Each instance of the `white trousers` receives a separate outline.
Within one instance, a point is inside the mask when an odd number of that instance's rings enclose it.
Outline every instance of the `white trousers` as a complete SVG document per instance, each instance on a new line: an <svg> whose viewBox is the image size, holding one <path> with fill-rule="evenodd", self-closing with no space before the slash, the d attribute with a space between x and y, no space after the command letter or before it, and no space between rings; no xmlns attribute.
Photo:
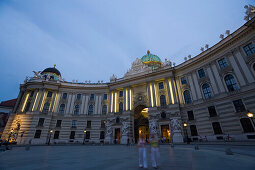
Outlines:
<svg viewBox="0 0 255 170"><path fill-rule="evenodd" d="M144 166L142 167L147 168L147 163L146 152L146 148L145 147L143 148L139 148L139 167L140 167Z"/></svg>
<svg viewBox="0 0 255 170"><path fill-rule="evenodd" d="M152 167L157 167L158 166L159 154L159 148L151 147L151 153Z"/></svg>

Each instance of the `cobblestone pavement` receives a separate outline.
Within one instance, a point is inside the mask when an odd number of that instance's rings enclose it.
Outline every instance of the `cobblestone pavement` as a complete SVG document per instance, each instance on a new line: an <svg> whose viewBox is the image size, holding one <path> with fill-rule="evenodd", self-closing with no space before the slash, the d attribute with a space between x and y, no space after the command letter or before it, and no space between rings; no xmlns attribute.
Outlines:
<svg viewBox="0 0 255 170"><path fill-rule="evenodd" d="M88 146L32 146L29 151L25 151L25 147L14 147L12 150L4 152L0 152L0 169L3 170L7 169L14 170L26 170L63 169L74 170L78 169L91 170L98 170L102 169L109 170L134 170L138 169L138 153L135 146L130 147L122 145L96 146ZM255 170L255 146L237 146L232 148L234 155L226 155L224 151L226 146L199 146L200 150L195 150L193 145L178 145L172 148L168 145L160 146L160 165L159 169L166 170L246 170ZM150 153L147 151L147 158L149 166L149 169L153 169L151 165ZM149 146L146 150L149 151Z"/></svg>

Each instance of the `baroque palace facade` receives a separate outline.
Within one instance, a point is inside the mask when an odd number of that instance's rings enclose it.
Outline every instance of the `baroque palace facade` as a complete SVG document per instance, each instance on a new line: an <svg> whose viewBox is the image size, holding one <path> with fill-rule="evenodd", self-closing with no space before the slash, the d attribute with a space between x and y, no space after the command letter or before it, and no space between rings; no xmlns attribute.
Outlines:
<svg viewBox="0 0 255 170"><path fill-rule="evenodd" d="M137 141L139 134L143 133L148 140L150 134L157 134L162 141L175 143L184 142L189 138L194 141L204 139L211 141L222 141L227 137L237 141L255 141L254 123L252 119L247 116L248 111L254 113L255 107L255 17L235 31L210 48L176 66L167 60L163 63L159 57L148 52L141 59L137 59L132 63L132 67L122 78L118 79L113 75L108 83L89 83L67 82L62 79L60 73L55 67L46 69L41 72L35 72L34 77L28 78L20 86L20 92L14 109L10 116L1 140L16 141L19 145L30 141L34 144L90 142L119 143L124 144L133 141Z"/></svg>

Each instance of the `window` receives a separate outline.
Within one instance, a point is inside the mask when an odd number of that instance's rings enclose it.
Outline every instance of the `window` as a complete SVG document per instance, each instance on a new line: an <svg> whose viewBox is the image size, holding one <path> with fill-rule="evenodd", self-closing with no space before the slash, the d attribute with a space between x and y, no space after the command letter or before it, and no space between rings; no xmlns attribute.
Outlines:
<svg viewBox="0 0 255 170"><path fill-rule="evenodd" d="M160 98L160 105L163 107L167 106L166 105L166 100L165 95L161 95Z"/></svg>
<svg viewBox="0 0 255 170"><path fill-rule="evenodd" d="M75 131L71 131L70 135L70 139L75 139Z"/></svg>
<svg viewBox="0 0 255 170"><path fill-rule="evenodd" d="M38 125L38 127L43 127L44 121L46 119L42 118L39 118Z"/></svg>
<svg viewBox="0 0 255 170"><path fill-rule="evenodd" d="M190 126L191 136L198 136L198 134L197 130L196 125L192 125Z"/></svg>
<svg viewBox="0 0 255 170"><path fill-rule="evenodd" d="M72 123L72 128L76 128L77 120L73 120Z"/></svg>
<svg viewBox="0 0 255 170"><path fill-rule="evenodd" d="M120 120L118 116L116 119L116 122L117 124L120 123Z"/></svg>
<svg viewBox="0 0 255 170"><path fill-rule="evenodd" d="M40 138L41 134L41 130L36 130L34 137L35 138Z"/></svg>
<svg viewBox="0 0 255 170"><path fill-rule="evenodd" d="M66 99L67 97L67 93L63 93L63 99Z"/></svg>
<svg viewBox="0 0 255 170"><path fill-rule="evenodd" d="M86 131L86 139L90 139L90 131Z"/></svg>
<svg viewBox="0 0 255 170"><path fill-rule="evenodd" d="M87 121L87 128L91 128L91 121Z"/></svg>
<svg viewBox="0 0 255 170"><path fill-rule="evenodd" d="M91 94L90 96L90 100L93 101L94 101L94 94Z"/></svg>
<svg viewBox="0 0 255 170"><path fill-rule="evenodd" d="M119 97L123 97L123 91L119 91Z"/></svg>
<svg viewBox="0 0 255 170"><path fill-rule="evenodd" d="M227 67L228 63L227 65L227 62L225 58L223 58L219 60L218 61L219 66L221 69Z"/></svg>
<svg viewBox="0 0 255 170"><path fill-rule="evenodd" d="M222 131L221 127L219 122L213 122L212 124L215 136L216 135L223 134Z"/></svg>
<svg viewBox="0 0 255 170"><path fill-rule="evenodd" d="M187 82L186 77L182 77L181 80L181 84L187 84Z"/></svg>
<svg viewBox="0 0 255 170"><path fill-rule="evenodd" d="M161 112L161 118L164 119L166 118L166 114L163 110L163 112Z"/></svg>
<svg viewBox="0 0 255 170"><path fill-rule="evenodd" d="M194 115L192 110L187 112L188 116L189 121L190 120L194 120Z"/></svg>
<svg viewBox="0 0 255 170"><path fill-rule="evenodd" d="M50 76L50 79L53 80L54 80L54 76Z"/></svg>
<svg viewBox="0 0 255 170"><path fill-rule="evenodd" d="M101 120L101 128L105 128L105 120Z"/></svg>
<svg viewBox="0 0 255 170"><path fill-rule="evenodd" d="M229 75L226 75L224 79L227 87L230 92L233 91L238 90L238 88L236 82L234 78L231 74L227 74Z"/></svg>
<svg viewBox="0 0 255 170"><path fill-rule="evenodd" d="M34 91L33 91L30 93L30 97L33 97L34 93Z"/></svg>
<svg viewBox="0 0 255 170"><path fill-rule="evenodd" d="M64 114L65 106L65 104L61 104L59 109L59 113Z"/></svg>
<svg viewBox="0 0 255 170"><path fill-rule="evenodd" d="M59 139L59 135L60 131L55 131L54 135L54 139Z"/></svg>
<svg viewBox="0 0 255 170"><path fill-rule="evenodd" d="M199 69L198 72L198 74L200 78L205 77L205 74L204 69Z"/></svg>
<svg viewBox="0 0 255 170"><path fill-rule="evenodd" d="M52 92L49 91L47 94L47 97L52 97Z"/></svg>
<svg viewBox="0 0 255 170"><path fill-rule="evenodd" d="M187 90L185 90L183 94L184 95L184 99L186 104L190 104L192 102L190 94L191 93Z"/></svg>
<svg viewBox="0 0 255 170"><path fill-rule="evenodd" d="M107 100L107 96L108 98L107 94L104 94L104 100Z"/></svg>
<svg viewBox="0 0 255 170"><path fill-rule="evenodd" d="M121 101L119 104L119 112L122 113L123 111L123 103Z"/></svg>
<svg viewBox="0 0 255 170"><path fill-rule="evenodd" d="M240 119L240 120L244 133L247 133L254 132L254 127L253 127L251 122L249 118L244 118Z"/></svg>
<svg viewBox="0 0 255 170"><path fill-rule="evenodd" d="M202 89L205 99L208 99L212 97L212 94L211 89L208 83L206 83L202 85Z"/></svg>
<svg viewBox="0 0 255 170"><path fill-rule="evenodd" d="M80 106L79 105L75 105L74 114L76 115L80 114L79 113Z"/></svg>
<svg viewBox="0 0 255 170"><path fill-rule="evenodd" d="M255 49L252 43L249 44L243 47L244 50L247 56L251 55L251 54L255 53Z"/></svg>
<svg viewBox="0 0 255 170"><path fill-rule="evenodd" d="M244 105L241 99L239 99L234 101L233 102L233 103L235 107L236 112L242 112L246 110Z"/></svg>
<svg viewBox="0 0 255 170"><path fill-rule="evenodd" d="M100 139L104 139L104 138L105 134L104 136L105 132L103 131L101 131L100 134Z"/></svg>
<svg viewBox="0 0 255 170"><path fill-rule="evenodd" d="M92 115L93 113L93 105L91 105L89 106L88 115Z"/></svg>
<svg viewBox="0 0 255 170"><path fill-rule="evenodd" d="M253 69L255 72L255 62L253 65Z"/></svg>
<svg viewBox="0 0 255 170"><path fill-rule="evenodd" d="M210 106L209 105L208 110L210 117L216 117L217 116L217 112L216 111L215 106Z"/></svg>
<svg viewBox="0 0 255 170"><path fill-rule="evenodd" d="M28 112L31 104L29 100L27 103L24 111L27 112Z"/></svg>
<svg viewBox="0 0 255 170"><path fill-rule="evenodd" d="M77 94L77 100L81 100L81 94Z"/></svg>
<svg viewBox="0 0 255 170"><path fill-rule="evenodd" d="M56 127L61 127L62 120L57 120Z"/></svg>
<svg viewBox="0 0 255 170"><path fill-rule="evenodd" d="M107 112L107 105L103 105L102 112L102 113L104 116Z"/></svg>
<svg viewBox="0 0 255 170"><path fill-rule="evenodd" d="M47 102L46 104L45 102L43 109L43 113L48 113L50 104Z"/></svg>
<svg viewBox="0 0 255 170"><path fill-rule="evenodd" d="M159 82L158 85L159 89L164 89L164 86L163 82Z"/></svg>

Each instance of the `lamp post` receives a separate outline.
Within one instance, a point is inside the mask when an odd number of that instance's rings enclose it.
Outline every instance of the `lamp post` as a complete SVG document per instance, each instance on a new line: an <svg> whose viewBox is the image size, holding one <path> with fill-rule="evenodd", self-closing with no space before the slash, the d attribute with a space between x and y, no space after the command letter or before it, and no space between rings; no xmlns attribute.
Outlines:
<svg viewBox="0 0 255 170"><path fill-rule="evenodd" d="M86 130L84 130L84 135L83 146L85 144L86 134Z"/></svg>
<svg viewBox="0 0 255 170"><path fill-rule="evenodd" d="M253 113L252 113L248 111L247 115L250 119L253 124L254 128L255 127L254 120L253 122L254 117Z"/></svg>
<svg viewBox="0 0 255 170"><path fill-rule="evenodd" d="M184 126L185 133L186 143L189 144L188 139L187 127L187 123L184 122L183 126Z"/></svg>
<svg viewBox="0 0 255 170"><path fill-rule="evenodd" d="M52 128L50 131L49 141L48 139L48 145L50 145L51 136L53 132Z"/></svg>

